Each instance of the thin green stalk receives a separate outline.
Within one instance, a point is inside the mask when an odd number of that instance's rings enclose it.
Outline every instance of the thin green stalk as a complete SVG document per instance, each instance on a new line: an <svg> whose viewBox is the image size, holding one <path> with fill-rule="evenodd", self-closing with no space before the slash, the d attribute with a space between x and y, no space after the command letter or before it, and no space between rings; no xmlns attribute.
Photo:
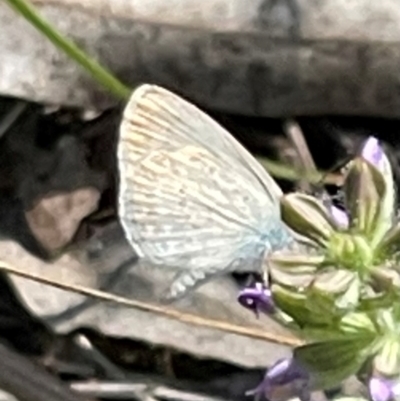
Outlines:
<svg viewBox="0 0 400 401"><path fill-rule="evenodd" d="M322 172L309 173L307 174L301 173L294 169L289 166L271 160L260 156L256 156L256 158L261 165L273 176L277 178L285 179L289 181L296 181L304 178L308 182L314 184L321 184L321 179L326 184L341 185L342 181L342 177L339 175L330 173Z"/></svg>
<svg viewBox="0 0 400 401"><path fill-rule="evenodd" d="M130 96L131 90L121 82L92 58L90 57L75 44L60 33L52 25L39 15L35 8L26 0L6 0L7 3L33 25L53 43L84 68L96 81L102 85L118 98L126 99Z"/></svg>

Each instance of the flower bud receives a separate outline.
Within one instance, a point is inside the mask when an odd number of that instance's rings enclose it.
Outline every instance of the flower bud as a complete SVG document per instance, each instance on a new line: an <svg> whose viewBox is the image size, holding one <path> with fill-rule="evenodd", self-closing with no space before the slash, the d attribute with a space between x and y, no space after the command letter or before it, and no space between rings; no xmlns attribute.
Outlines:
<svg viewBox="0 0 400 401"><path fill-rule="evenodd" d="M317 328L329 327L332 323L332 316L315 312L313 305L310 305L305 294L301 292L292 291L278 285L274 284L271 288L277 306L294 321L301 330L305 329L308 331Z"/></svg>
<svg viewBox="0 0 400 401"><path fill-rule="evenodd" d="M361 284L357 273L348 270L340 269L331 269L327 271L320 272L312 284L309 289L309 302L314 306L316 313L320 306L324 305L325 310L320 310L320 312L328 313L333 317L335 317L347 310L353 309L357 306L360 295Z"/></svg>
<svg viewBox="0 0 400 401"><path fill-rule="evenodd" d="M388 336L388 338L385 338L384 342L379 352L374 359L374 367L376 371L380 374L384 376L389 376L400 375L400 338L397 336Z"/></svg>
<svg viewBox="0 0 400 401"><path fill-rule="evenodd" d="M371 237L379 210L382 192L384 192L384 186L383 177L376 168L361 158L357 158L352 162L347 174L344 185L344 190L346 197L346 205L350 212L351 218L351 226L359 232Z"/></svg>
<svg viewBox="0 0 400 401"><path fill-rule="evenodd" d="M376 138L370 137L365 143L360 156L351 163L344 185L347 205L352 218L352 227L364 234L369 238L373 247L377 245L391 225L395 210L395 194L393 174L390 163L379 144Z"/></svg>
<svg viewBox="0 0 400 401"><path fill-rule="evenodd" d="M327 259L331 263L348 269L354 271L364 272L373 264L374 253L365 237L356 234L338 233L332 236L328 249L327 255Z"/></svg>
<svg viewBox="0 0 400 401"><path fill-rule="evenodd" d="M321 245L325 245L329 240L335 229L332 218L324 206L323 203L308 195L296 193L292 193L283 197L281 200L281 211L283 221L293 230L303 236L311 239Z"/></svg>
<svg viewBox="0 0 400 401"><path fill-rule="evenodd" d="M324 258L322 255L316 255L300 254L284 252L275 252L269 256L267 261L268 271L271 278L272 282L281 284L287 287L291 287L297 290L303 288L308 287L310 283L314 280L319 265L323 262Z"/></svg>

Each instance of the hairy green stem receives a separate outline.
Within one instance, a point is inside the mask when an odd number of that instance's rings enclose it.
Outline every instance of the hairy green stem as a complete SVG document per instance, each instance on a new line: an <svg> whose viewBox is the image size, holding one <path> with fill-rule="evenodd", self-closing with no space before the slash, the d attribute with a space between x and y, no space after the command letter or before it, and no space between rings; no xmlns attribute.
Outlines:
<svg viewBox="0 0 400 401"><path fill-rule="evenodd" d="M82 66L96 81L102 85L114 95L119 98L126 99L130 96L131 90L121 82L95 60L89 56L70 40L66 38L46 20L40 16L34 7L26 0L5 0L8 4L34 26L54 44L68 55L72 59Z"/></svg>

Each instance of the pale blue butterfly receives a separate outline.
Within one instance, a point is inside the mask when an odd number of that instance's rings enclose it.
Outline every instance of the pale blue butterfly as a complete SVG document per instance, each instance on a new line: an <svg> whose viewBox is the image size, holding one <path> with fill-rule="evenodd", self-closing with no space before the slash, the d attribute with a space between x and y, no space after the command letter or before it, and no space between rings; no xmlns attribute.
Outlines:
<svg viewBox="0 0 400 401"><path fill-rule="evenodd" d="M118 165L120 176L119 203L119 215L126 237L139 256L152 265L174 268L179 271L169 290L169 299L176 299L214 276L229 272L261 272L264 256L269 250L285 248L294 239L280 218L279 199L282 193L280 188L265 170L226 130L195 106L169 91L160 87L146 84L135 90L126 107L120 129L118 148Z"/></svg>

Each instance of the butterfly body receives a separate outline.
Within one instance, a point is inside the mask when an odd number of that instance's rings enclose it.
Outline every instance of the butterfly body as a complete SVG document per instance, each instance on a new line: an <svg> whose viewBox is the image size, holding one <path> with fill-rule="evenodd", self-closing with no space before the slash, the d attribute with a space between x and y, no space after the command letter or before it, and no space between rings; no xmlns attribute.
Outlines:
<svg viewBox="0 0 400 401"><path fill-rule="evenodd" d="M292 240L291 234L280 219L279 199L281 192L276 183L248 152L224 129L198 108L171 92L153 85L142 85L133 94L125 110L119 138L118 157L120 175L119 216L127 238L139 256L153 265L176 268L179 272L170 290L169 298L176 298L215 275L235 271L260 271L265 252L287 246Z"/></svg>

